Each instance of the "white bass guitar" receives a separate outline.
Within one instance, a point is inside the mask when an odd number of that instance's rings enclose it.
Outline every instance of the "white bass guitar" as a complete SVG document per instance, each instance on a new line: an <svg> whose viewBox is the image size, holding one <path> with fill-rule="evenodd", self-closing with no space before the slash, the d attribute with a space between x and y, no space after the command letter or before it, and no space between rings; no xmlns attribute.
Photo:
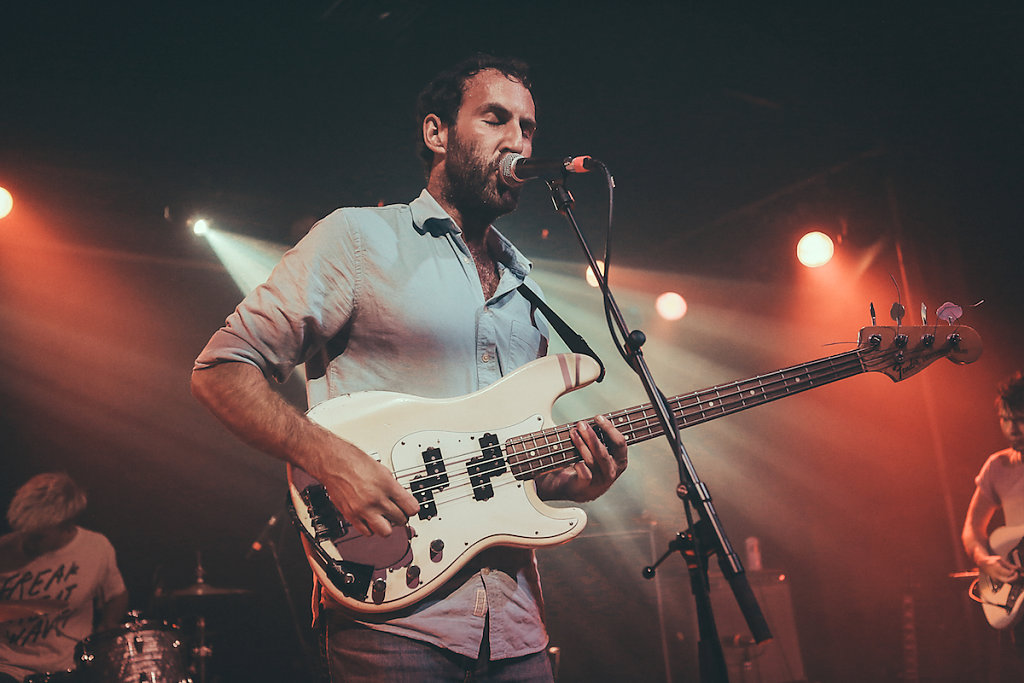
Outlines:
<svg viewBox="0 0 1024 683"><path fill-rule="evenodd" d="M289 499L310 566L332 599L354 612L381 613L407 608L439 588L482 549L497 545L536 547L564 543L582 532L587 519L582 509L552 507L538 499L533 477L580 460L569 439L570 425L553 426L550 411L556 398L593 382L600 371L594 359L576 353L549 356L523 366L483 390L458 398L438 400L387 392L369 392L340 396L323 402L309 411L308 418L350 441L389 468L420 503L419 513L388 537L364 536L356 532L331 503L323 486L301 468L288 467ZM981 354L981 340L969 326L863 327L856 349L790 368L672 398L668 402L681 429L865 372L880 372L899 382L944 356L957 363L971 363ZM653 408L646 404L607 415L631 444L663 434Z"/></svg>

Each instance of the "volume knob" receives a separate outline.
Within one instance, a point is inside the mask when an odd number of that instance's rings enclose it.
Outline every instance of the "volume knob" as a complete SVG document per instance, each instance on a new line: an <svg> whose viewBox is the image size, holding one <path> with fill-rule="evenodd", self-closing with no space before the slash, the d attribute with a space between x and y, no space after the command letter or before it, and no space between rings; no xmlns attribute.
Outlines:
<svg viewBox="0 0 1024 683"><path fill-rule="evenodd" d="M406 580L407 586L412 587L418 584L421 571L418 565L410 565L406 571Z"/></svg>

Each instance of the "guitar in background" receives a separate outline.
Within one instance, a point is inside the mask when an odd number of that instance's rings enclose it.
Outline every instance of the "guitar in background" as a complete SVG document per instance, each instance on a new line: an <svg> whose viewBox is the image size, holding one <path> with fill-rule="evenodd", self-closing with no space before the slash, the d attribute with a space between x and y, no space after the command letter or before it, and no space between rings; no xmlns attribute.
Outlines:
<svg viewBox="0 0 1024 683"><path fill-rule="evenodd" d="M981 603L986 619L990 625L997 629L1006 629L1015 625L1021 619L1022 594L1024 594L1024 578L1006 584L995 579L980 571L978 577L973 581L969 591L970 597ZM1000 528L993 530L989 540L993 552L1016 564L1024 566L1024 525Z"/></svg>

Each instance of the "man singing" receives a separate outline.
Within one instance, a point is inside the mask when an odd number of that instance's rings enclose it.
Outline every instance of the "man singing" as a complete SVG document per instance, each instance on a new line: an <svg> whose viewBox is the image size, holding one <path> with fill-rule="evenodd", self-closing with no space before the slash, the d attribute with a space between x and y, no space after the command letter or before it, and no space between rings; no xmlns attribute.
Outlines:
<svg viewBox="0 0 1024 683"><path fill-rule="evenodd" d="M547 353L547 327L517 289L524 281L537 290L529 275L531 263L491 225L495 219L516 209L521 187L503 180L498 165L507 154L530 156L537 122L526 64L479 54L439 74L421 93L417 104L427 176L427 188L409 204L337 210L322 220L283 258L266 283L247 296L198 357L192 377L193 394L242 440L309 473L324 485L334 505L359 534L387 536L417 514L420 505L388 469L340 436L321 428L281 399L266 380L285 381L295 366L305 363L309 406L344 393L383 389L432 398L456 397L479 390L518 367ZM536 564L531 550L500 547L483 551L443 587L409 609L381 616L346 613L325 594L320 599L320 622L326 626L329 671L334 681L551 681L552 675L544 650L547 643ZM575 424L570 437L582 461L536 478L540 498L589 501L604 493L627 466L626 439L603 417L596 418L608 447L586 423Z"/></svg>

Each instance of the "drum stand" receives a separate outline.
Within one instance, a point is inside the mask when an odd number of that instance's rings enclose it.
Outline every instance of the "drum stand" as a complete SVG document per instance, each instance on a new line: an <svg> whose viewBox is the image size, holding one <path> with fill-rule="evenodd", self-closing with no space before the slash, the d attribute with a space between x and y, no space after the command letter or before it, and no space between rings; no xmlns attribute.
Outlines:
<svg viewBox="0 0 1024 683"><path fill-rule="evenodd" d="M198 614L195 622L197 638L197 642L192 651L196 664L198 683L206 683L206 661L212 654L212 650L206 643L206 623L205 616ZM197 593L202 594L202 588L205 584L205 571L201 562L201 551L197 550L196 579L196 586L200 587Z"/></svg>
<svg viewBox="0 0 1024 683"><path fill-rule="evenodd" d="M211 648L206 645L206 622L204 616L200 615L196 619L197 645L193 648L192 653L197 662L197 683L205 683L206 679L206 660L211 656L212 652Z"/></svg>
<svg viewBox="0 0 1024 683"><path fill-rule="evenodd" d="M196 551L196 581L193 585L171 592L170 598L195 606L195 633L196 643L191 652L195 662L194 667L197 678L196 683L206 683L207 661L212 655L212 651L206 641L207 635L207 624L204 613L206 609L202 606L209 600L216 597L240 596L249 593L247 589L229 588L221 588L209 585L205 581L205 572L201 559L201 551Z"/></svg>

